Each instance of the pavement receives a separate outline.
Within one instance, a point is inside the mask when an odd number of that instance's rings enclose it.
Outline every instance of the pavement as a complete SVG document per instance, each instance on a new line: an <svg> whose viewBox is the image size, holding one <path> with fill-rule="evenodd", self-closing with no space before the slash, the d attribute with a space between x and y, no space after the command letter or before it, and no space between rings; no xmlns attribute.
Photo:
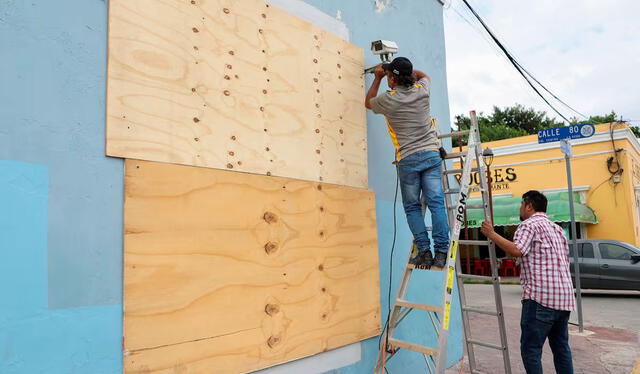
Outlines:
<svg viewBox="0 0 640 374"><path fill-rule="evenodd" d="M583 294L583 311L586 330L580 334L577 327L570 326L570 345L572 350L575 374L640 374L640 292L585 290ZM520 303L521 289L519 285L501 285L501 291L505 316L512 373L525 374L520 357ZM471 334L474 339L500 344L496 317L472 313L471 318ZM478 365L477 369L487 373L495 374L504 373L502 354L496 350L476 346L475 354ZM494 306L492 286L481 284L467 284L465 288L468 306ZM546 343L542 354L545 373L554 373L552 353ZM465 356L465 360L447 373L470 373L469 366ZM575 311L572 315L572 321L578 321Z"/></svg>

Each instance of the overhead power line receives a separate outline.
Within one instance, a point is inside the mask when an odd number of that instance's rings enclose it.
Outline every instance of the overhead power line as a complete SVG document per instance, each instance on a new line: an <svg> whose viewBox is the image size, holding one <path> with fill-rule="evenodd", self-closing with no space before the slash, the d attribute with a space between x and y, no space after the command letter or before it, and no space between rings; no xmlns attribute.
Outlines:
<svg viewBox="0 0 640 374"><path fill-rule="evenodd" d="M484 21L468 2L467 0L461 0L480 23L491 38L518 72L541 99L562 118L567 122L570 122L557 108L550 103L547 99L533 83L534 82L538 84L541 88L562 104L582 117L587 118L587 117L570 106L547 88L516 60L513 56L498 39L496 36Z"/></svg>

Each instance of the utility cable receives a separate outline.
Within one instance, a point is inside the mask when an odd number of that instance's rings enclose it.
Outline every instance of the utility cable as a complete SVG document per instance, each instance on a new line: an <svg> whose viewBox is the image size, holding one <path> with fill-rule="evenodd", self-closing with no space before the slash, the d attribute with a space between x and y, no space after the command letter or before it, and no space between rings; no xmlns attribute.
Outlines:
<svg viewBox="0 0 640 374"><path fill-rule="evenodd" d="M396 240L397 236L397 217L396 210L398 194L399 184L399 172L396 164L396 183L394 196L393 209L393 235L392 244L390 252L389 278L388 285L388 312L385 324L383 328L383 333L388 328L391 310L391 302L390 304L391 296L392 277L393 271L393 256L395 249ZM387 330L385 344L382 349L386 350L389 338ZM378 340L378 346L380 346L382 335L381 333Z"/></svg>
<svg viewBox="0 0 640 374"><path fill-rule="evenodd" d="M555 98L569 108L584 117L584 115L576 111L554 95L525 69L522 66L511 54L499 40L479 15L468 2L467 0L462 0L467 7L480 23L493 40L518 72L541 99L562 118L567 122L570 123L567 117L566 117L548 101L546 97L538 90L529 78L530 77L546 91L550 93Z"/></svg>

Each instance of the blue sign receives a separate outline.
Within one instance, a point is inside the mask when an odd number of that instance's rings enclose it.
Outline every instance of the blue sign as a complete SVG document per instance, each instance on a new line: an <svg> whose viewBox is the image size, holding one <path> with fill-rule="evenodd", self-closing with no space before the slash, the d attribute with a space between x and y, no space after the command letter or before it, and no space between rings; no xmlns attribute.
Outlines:
<svg viewBox="0 0 640 374"><path fill-rule="evenodd" d="M547 129L538 131L538 144L558 141L566 139L578 139L591 137L595 132L595 126L592 124L580 124L576 125L573 125Z"/></svg>

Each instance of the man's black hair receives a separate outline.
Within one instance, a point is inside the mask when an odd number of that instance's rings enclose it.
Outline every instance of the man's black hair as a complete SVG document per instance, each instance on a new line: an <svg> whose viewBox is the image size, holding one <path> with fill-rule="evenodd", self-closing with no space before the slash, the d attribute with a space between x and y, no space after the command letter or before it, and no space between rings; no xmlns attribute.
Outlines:
<svg viewBox="0 0 640 374"><path fill-rule="evenodd" d="M392 74L397 85L406 87L410 87L414 85L416 81L414 76L413 74L407 75L400 75Z"/></svg>
<svg viewBox="0 0 640 374"><path fill-rule="evenodd" d="M533 208L536 212L545 212L546 214L547 208L547 204L548 202L546 197L540 192L536 190L531 190L522 195L523 201L527 204L531 204Z"/></svg>

